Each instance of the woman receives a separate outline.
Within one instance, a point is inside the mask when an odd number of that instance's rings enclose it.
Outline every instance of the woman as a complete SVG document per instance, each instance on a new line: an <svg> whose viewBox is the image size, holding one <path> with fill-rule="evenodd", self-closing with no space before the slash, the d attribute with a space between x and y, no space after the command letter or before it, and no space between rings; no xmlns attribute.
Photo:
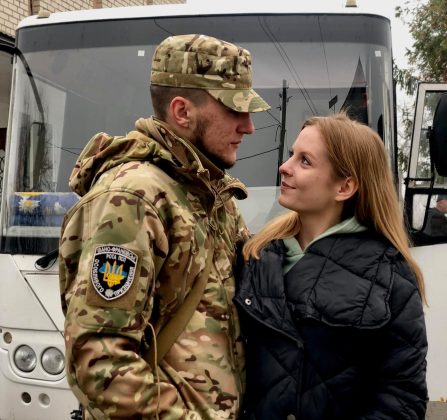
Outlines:
<svg viewBox="0 0 447 420"><path fill-rule="evenodd" d="M376 419L424 419L427 397L425 376L427 343L422 304L424 300L424 285L421 272L411 256L392 175L381 139L374 131L342 114L326 117L315 117L306 121L293 146L290 157L280 168L282 179L279 203L291 211L272 222L245 244L243 254L247 262L242 271L235 302L239 309L246 342L247 388L242 418L251 419L323 420Z"/></svg>

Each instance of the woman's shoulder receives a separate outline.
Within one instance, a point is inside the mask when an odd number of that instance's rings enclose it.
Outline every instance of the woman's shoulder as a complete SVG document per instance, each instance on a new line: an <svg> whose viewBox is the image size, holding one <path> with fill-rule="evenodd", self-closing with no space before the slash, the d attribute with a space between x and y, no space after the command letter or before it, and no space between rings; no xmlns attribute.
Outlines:
<svg viewBox="0 0 447 420"><path fill-rule="evenodd" d="M333 252L338 249L351 251L355 254L364 254L371 255L380 252L386 252L391 255L397 255L398 252L394 246L385 238L383 236L369 230L351 233L336 233L322 238L313 243L309 248L309 251L314 252Z"/></svg>
<svg viewBox="0 0 447 420"><path fill-rule="evenodd" d="M359 266L365 266L366 260L370 264L377 263L377 264L390 266L393 272L416 286L417 283L415 275L408 263L394 245L381 235L368 230L362 232L343 234L336 234L323 239L313 247L310 251L316 253L323 253L333 260L341 262L346 261L357 262Z"/></svg>
<svg viewBox="0 0 447 420"><path fill-rule="evenodd" d="M361 328L377 328L387 323L392 316L394 301L389 298L398 290L398 295L408 295L414 287L414 278L407 264L395 247L385 239L369 231L349 234L337 234L326 237L314 243L307 251L306 255L286 278L292 301L300 307L302 316L310 316L332 325L348 325ZM292 281L295 276L300 278L300 282ZM400 292L406 289L405 294Z"/></svg>

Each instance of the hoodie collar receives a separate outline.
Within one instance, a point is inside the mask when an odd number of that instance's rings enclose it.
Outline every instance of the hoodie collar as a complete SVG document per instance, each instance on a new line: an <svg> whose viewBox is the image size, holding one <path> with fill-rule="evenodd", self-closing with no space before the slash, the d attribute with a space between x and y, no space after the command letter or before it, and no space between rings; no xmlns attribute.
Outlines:
<svg viewBox="0 0 447 420"><path fill-rule="evenodd" d="M325 237L336 234L356 233L365 231L368 229L360 224L355 217L351 217L351 218L344 220L328 229L324 232L315 238L303 249L301 247L297 239L293 237L283 239L283 242L286 248L285 257L285 261L283 266L285 274L302 258L312 244Z"/></svg>

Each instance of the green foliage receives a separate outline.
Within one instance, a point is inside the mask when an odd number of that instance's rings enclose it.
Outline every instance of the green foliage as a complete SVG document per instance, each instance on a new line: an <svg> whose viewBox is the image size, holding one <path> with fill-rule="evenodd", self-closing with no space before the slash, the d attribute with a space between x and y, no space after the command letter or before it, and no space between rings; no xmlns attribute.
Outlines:
<svg viewBox="0 0 447 420"><path fill-rule="evenodd" d="M393 72L394 78L397 84L404 90L406 94L411 96L415 93L419 79L413 75L409 69L400 69L393 61Z"/></svg>
<svg viewBox="0 0 447 420"><path fill-rule="evenodd" d="M406 51L411 69L407 70L401 70L396 74L398 83L403 88L410 92L415 86L413 78L430 82L447 82L447 0L428 0L422 4L419 2L412 2L406 0L403 7L396 7L396 16L402 19L404 23L408 25L410 33L414 40L412 47Z"/></svg>
<svg viewBox="0 0 447 420"><path fill-rule="evenodd" d="M412 123L413 109L409 105L405 105L401 108L399 108L399 112L401 116L401 122L398 128L398 142L399 146L397 159L400 173L405 174L408 168L408 159L410 151L411 136L412 130Z"/></svg>
<svg viewBox="0 0 447 420"><path fill-rule="evenodd" d="M419 81L432 82L447 82L447 0L428 0L424 1L406 0L403 6L396 7L396 17L400 18L408 27L414 43L406 52L410 68L402 69L393 64L393 72L397 85L401 87L407 95L414 95ZM407 168L410 141L412 130L413 111L410 107L406 106L400 110L401 124L398 131L398 140L399 144L398 159L399 166L403 174ZM421 141L418 162L418 175L422 177L429 176L430 170L428 141ZM433 114L436 104L426 103L426 112Z"/></svg>

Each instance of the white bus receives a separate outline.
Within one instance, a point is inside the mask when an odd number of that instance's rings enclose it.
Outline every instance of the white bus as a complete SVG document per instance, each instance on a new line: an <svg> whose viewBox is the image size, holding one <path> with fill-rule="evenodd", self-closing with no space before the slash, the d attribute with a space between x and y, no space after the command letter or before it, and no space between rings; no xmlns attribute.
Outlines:
<svg viewBox="0 0 447 420"><path fill-rule="evenodd" d="M278 169L304 120L311 115L324 115L345 109L354 117L370 126L380 134L389 153L391 165L398 179L395 103L392 73L391 28L388 18L358 8L332 7L330 12L309 2L246 2L226 1L203 7L204 1L192 0L185 4L89 10L28 17L18 26L13 58L12 88L0 217L0 380L0 419L68 419L78 404L68 388L63 367L64 342L56 257L60 227L65 212L79 198L68 190L68 178L78 155L90 137L99 130L118 135L132 130L137 117L152 115L149 91L150 62L156 44L171 34L204 33L242 45L252 52L255 89L273 106L270 112L253 114L256 132L246 138L239 151L239 160L231 172L250 187L250 197L239 204L253 232L279 210L275 202ZM445 352L442 324L447 314L442 301L446 288L442 281L447 275L447 266L441 263L447 237L424 233L424 245L414 251L425 272L430 306L426 311L430 345L428 381L431 401L439 401L447 396ZM416 211L410 213L414 230L424 230L426 204L446 187L443 178L436 177L436 184L416 175L406 183ZM420 165L427 166L427 144L421 141L421 157L411 161L415 172ZM431 410L445 407L439 402Z"/></svg>

